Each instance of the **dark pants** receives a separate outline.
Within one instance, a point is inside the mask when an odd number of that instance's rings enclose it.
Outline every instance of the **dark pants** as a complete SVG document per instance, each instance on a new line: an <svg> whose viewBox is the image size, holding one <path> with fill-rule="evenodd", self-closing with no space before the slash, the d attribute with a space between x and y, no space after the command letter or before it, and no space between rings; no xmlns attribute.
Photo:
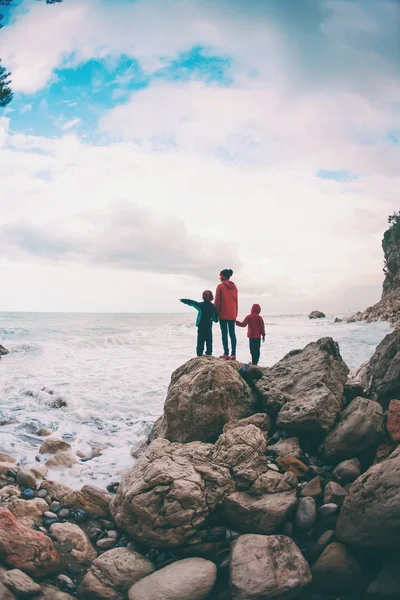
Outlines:
<svg viewBox="0 0 400 600"><path fill-rule="evenodd" d="M255 365L259 364L258 363L260 358L260 354L261 338L250 338L249 340L250 354L251 352L252 362Z"/></svg>
<svg viewBox="0 0 400 600"><path fill-rule="evenodd" d="M197 342L197 346L196 350L197 352L197 356L203 355L204 351L204 345L206 345L206 355L212 355L212 345L213 341L212 332L212 326L203 326L200 324L198 328Z"/></svg>
<svg viewBox="0 0 400 600"><path fill-rule="evenodd" d="M235 320L220 320L220 325L222 337L223 350L225 355L229 355L228 334L229 330L229 336L231 341L232 351L232 356L236 356L236 343L237 343L235 331Z"/></svg>

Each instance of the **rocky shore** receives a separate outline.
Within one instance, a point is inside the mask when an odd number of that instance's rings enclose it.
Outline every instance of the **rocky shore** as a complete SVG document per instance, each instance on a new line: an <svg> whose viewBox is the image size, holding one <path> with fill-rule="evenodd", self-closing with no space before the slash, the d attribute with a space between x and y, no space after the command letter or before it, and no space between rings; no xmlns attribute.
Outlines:
<svg viewBox="0 0 400 600"><path fill-rule="evenodd" d="M396 599L400 598L400 330L396 330L385 338L362 371L349 374L337 344L328 337L293 351L271 368L258 368L204 356L189 361L173 373L161 419L156 422L149 438L131 451L137 462L121 478L105 490L89 485L75 491L65 485L48 479L48 466L73 464L77 459L68 442L43 431L36 464L20 465L16 457L0 451L0 598L7 600L24 597L39 600L103 599L124 600L250 600L272 599L326 600Z"/></svg>

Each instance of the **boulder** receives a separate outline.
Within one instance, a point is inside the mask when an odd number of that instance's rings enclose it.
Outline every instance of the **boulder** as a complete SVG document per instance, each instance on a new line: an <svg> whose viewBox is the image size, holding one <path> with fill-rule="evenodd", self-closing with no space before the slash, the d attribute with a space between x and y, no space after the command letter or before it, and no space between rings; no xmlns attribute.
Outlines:
<svg viewBox="0 0 400 600"><path fill-rule="evenodd" d="M66 485L55 481L43 481L41 485L40 489L45 489L48 493L49 499L60 501L65 497L73 493L73 489Z"/></svg>
<svg viewBox="0 0 400 600"><path fill-rule="evenodd" d="M17 459L12 455L6 452L0 452L0 462L13 463L17 463Z"/></svg>
<svg viewBox="0 0 400 600"><path fill-rule="evenodd" d="M323 312L315 310L316 311L312 311L309 315L309 319L314 319L325 318L326 316Z"/></svg>
<svg viewBox="0 0 400 600"><path fill-rule="evenodd" d="M367 383L365 391L369 396L378 401L386 408L391 400L400 397L400 329L396 329L393 333L388 334L377 347L368 364L366 371L366 379Z"/></svg>
<svg viewBox="0 0 400 600"><path fill-rule="evenodd" d="M389 405L386 427L386 429L391 439L395 443L400 443L400 400L392 399Z"/></svg>
<svg viewBox="0 0 400 600"><path fill-rule="evenodd" d="M3 582L4 577L7 571L0 566L0 596L1 600L15 600L16 596Z"/></svg>
<svg viewBox="0 0 400 600"><path fill-rule="evenodd" d="M89 539L82 529L78 525L68 522L63 523L54 523L50 528L50 532L55 539L61 544L68 544L71 549L72 556L81 564L87 564L96 559L97 554Z"/></svg>
<svg viewBox="0 0 400 600"><path fill-rule="evenodd" d="M333 542L326 547L322 554L312 568L313 590L323 594L336 595L349 594L363 589L366 584L366 579L357 561L343 544L337 542Z"/></svg>
<svg viewBox="0 0 400 600"><path fill-rule="evenodd" d="M311 573L308 565L297 546L291 538L284 536L268 536L247 534L240 536L232 545L231 550L230 573L230 592L233 600L253 600L272 598L279 600L287 600L295 597L311 580Z"/></svg>
<svg viewBox="0 0 400 600"><path fill-rule="evenodd" d="M246 492L237 492L227 497L224 504L225 513L233 530L242 533L248 533L269 534L275 532L285 521L291 517L297 505L296 490L291 488L291 490L258 496L253 496Z"/></svg>
<svg viewBox="0 0 400 600"><path fill-rule="evenodd" d="M255 402L250 388L240 376L235 366L228 361L222 361L212 357L206 358L194 358L173 372L164 407L164 414L158 426L159 434L172 442L186 443L193 441L215 442L222 431L226 423L250 416L255 412Z"/></svg>
<svg viewBox="0 0 400 600"><path fill-rule="evenodd" d="M291 352L271 368L264 370L263 377L257 382L255 386L267 412L277 416L277 425L282 428L308 432L325 433L331 429L342 406L342 396L348 373L348 369L341 357L338 344L330 338L322 338L316 342L310 343L302 350L296 350Z"/></svg>
<svg viewBox="0 0 400 600"><path fill-rule="evenodd" d="M48 504L42 498L35 498L31 500L26 500L16 499L11 502L8 508L18 521L23 527L33 528L42 524L43 515L48 509Z"/></svg>
<svg viewBox="0 0 400 600"><path fill-rule="evenodd" d="M80 490L74 491L62 497L62 503L64 507L76 509L81 509L93 514L99 515L105 517L109 516L109 506L113 496L107 491L92 485L84 485Z"/></svg>
<svg viewBox="0 0 400 600"><path fill-rule="evenodd" d="M393 557L386 561L374 580L369 585L365 593L365 600L398 600L400 597L400 561L399 557Z"/></svg>
<svg viewBox="0 0 400 600"><path fill-rule="evenodd" d="M118 490L111 503L110 509L119 528L125 531L136 540L154 547L173 547L200 542L196 537L197 533L204 525L206 520L218 506L222 505L226 497L239 490L249 489L260 475L269 470L264 454L266 443L263 433L252 424L245 427L237 427L222 434L215 445L196 442L186 444L172 443L165 439L156 439L139 458L133 468L122 477Z"/></svg>
<svg viewBox="0 0 400 600"><path fill-rule="evenodd" d="M208 596L216 581L217 569L213 562L200 558L188 558L173 563L142 579L131 587L128 594L129 600L203 600Z"/></svg>
<svg viewBox="0 0 400 600"><path fill-rule="evenodd" d="M299 459L301 454L301 448L298 440L295 436L290 438L286 438L281 439L276 443L272 445L268 445L266 449L266 455L274 457L290 457Z"/></svg>
<svg viewBox="0 0 400 600"><path fill-rule="evenodd" d="M360 397L358 397L351 402L341 414L338 423L325 439L323 445L322 450L327 460L337 461L350 458L358 455L368 448L377 444L383 433L383 411L381 406L376 402Z"/></svg>
<svg viewBox="0 0 400 600"><path fill-rule="evenodd" d="M88 600L100 600L104 599L119 600L123 600L127 591L138 581L150 574L154 571L153 564L138 553L125 548L115 548L104 553L93 562L90 569L84 578L78 590L79 597L85 598Z"/></svg>
<svg viewBox="0 0 400 600"><path fill-rule="evenodd" d="M12 513L6 509L0 507L0 554L7 565L22 570L30 575L39 577L59 571L59 557L50 538L42 533L25 527L18 522Z"/></svg>
<svg viewBox="0 0 400 600"><path fill-rule="evenodd" d="M335 468L332 474L335 479L341 484L345 485L354 481L360 476L361 472L361 465L359 459L350 459L342 462Z"/></svg>
<svg viewBox="0 0 400 600"><path fill-rule="evenodd" d="M61 439L50 437L44 441L39 448L39 452L42 454L57 454L58 452L62 452L67 451L71 449L71 445L67 442Z"/></svg>
<svg viewBox="0 0 400 600"><path fill-rule="evenodd" d="M21 467L18 469L16 481L19 486L23 487L27 487L35 489L36 487L36 478L34 474L29 470L26 468Z"/></svg>
<svg viewBox="0 0 400 600"><path fill-rule="evenodd" d="M0 356L2 356L8 354L9 352L5 347L0 344Z"/></svg>
<svg viewBox="0 0 400 600"><path fill-rule="evenodd" d="M39 593L41 590L40 586L27 575L18 569L8 570L4 575L3 580L4 584L20 597L30 597L34 595Z"/></svg>
<svg viewBox="0 0 400 600"><path fill-rule="evenodd" d="M73 454L69 452L58 452L49 458L46 462L46 467L53 468L68 467L72 467L77 462L77 458Z"/></svg>
<svg viewBox="0 0 400 600"><path fill-rule="evenodd" d="M230 421L223 427L223 432L226 432L237 427L243 427L249 425L254 425L259 428L262 432L268 433L271 427L271 420L269 416L265 413L257 413L251 416L235 421Z"/></svg>
<svg viewBox="0 0 400 600"><path fill-rule="evenodd" d="M354 482L344 501L337 525L337 537L343 542L358 546L365 546L379 548L400 548L400 448L398 448L388 459L373 466Z"/></svg>
<svg viewBox="0 0 400 600"><path fill-rule="evenodd" d="M316 504L314 498L308 497L299 499L296 512L295 519L296 528L302 532L306 532L310 530L313 526L316 518Z"/></svg>
<svg viewBox="0 0 400 600"><path fill-rule="evenodd" d="M334 503L338 505L342 504L346 496L347 492L341 485L332 481L327 483L324 492L324 504Z"/></svg>

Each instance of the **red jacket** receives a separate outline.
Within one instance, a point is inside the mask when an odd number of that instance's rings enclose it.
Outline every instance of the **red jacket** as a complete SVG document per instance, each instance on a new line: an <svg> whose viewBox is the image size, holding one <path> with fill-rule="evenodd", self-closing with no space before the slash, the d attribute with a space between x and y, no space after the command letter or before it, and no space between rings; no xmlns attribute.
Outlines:
<svg viewBox="0 0 400 600"><path fill-rule="evenodd" d="M220 320L236 320L238 313L238 292L235 284L229 280L224 280L217 286L214 304L217 311L218 316Z"/></svg>
<svg viewBox="0 0 400 600"><path fill-rule="evenodd" d="M251 314L246 316L243 322L236 321L236 325L243 327L248 326L247 336L252 339L264 337L265 335L265 327L264 322L261 316L260 317L261 308L259 304L254 304L251 310Z"/></svg>

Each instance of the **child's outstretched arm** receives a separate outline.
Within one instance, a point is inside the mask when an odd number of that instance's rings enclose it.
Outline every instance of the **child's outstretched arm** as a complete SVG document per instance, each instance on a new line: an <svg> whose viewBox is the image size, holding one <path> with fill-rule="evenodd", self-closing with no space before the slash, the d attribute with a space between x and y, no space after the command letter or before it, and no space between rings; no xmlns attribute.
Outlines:
<svg viewBox="0 0 400 600"><path fill-rule="evenodd" d="M196 301L188 299L180 299L180 302L187 305L195 308L198 310L200 310L200 303Z"/></svg>
<svg viewBox="0 0 400 600"><path fill-rule="evenodd" d="M246 317L243 322L236 320L236 325L240 327L246 327L248 325L249 317L250 316L246 316Z"/></svg>

